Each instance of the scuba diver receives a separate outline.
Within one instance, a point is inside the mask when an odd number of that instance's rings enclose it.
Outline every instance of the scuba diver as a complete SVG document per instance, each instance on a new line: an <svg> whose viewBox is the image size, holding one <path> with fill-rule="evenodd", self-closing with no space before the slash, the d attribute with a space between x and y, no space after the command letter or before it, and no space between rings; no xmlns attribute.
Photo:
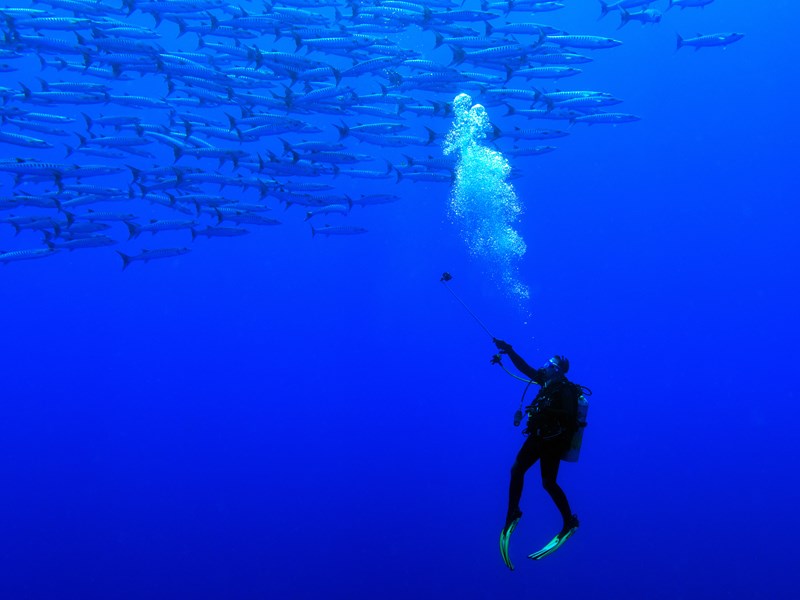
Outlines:
<svg viewBox="0 0 800 600"><path fill-rule="evenodd" d="M579 445L581 428L585 423L579 422L579 402L584 401L582 387L569 381L566 377L570 362L562 356L554 356L540 369L532 368L522 359L506 341L492 338L500 353L491 362L500 363L500 354L506 354L520 372L541 388L531 404L526 407L527 423L524 433L527 437L518 453L511 470L507 518L500 537L501 554L506 565L513 570L513 565L508 556L508 546L510 538L522 515L519 505L522 493L525 474L536 462L540 462L542 485L551 497L562 516L563 528L544 548L528 556L536 561L553 553L575 532L579 525L578 517L572 513L565 493L556 481L561 460L577 460L576 456L566 457L567 453L574 447L573 437ZM523 415L520 409L515 416L515 425L519 425Z"/></svg>
<svg viewBox="0 0 800 600"><path fill-rule="evenodd" d="M533 382L542 387L533 402L525 408L528 418L524 434L528 435L512 466L507 517L500 538L501 556L509 570L514 568L508 554L509 540L522 515L519 505L526 471L540 460L542 484L553 500L563 519L563 526L559 533L540 550L529 555L531 559L538 560L550 555L575 533L579 525L578 517L573 514L565 494L556 481L561 460L573 462L578 460L588 409L587 396L591 396L591 390L568 380L569 361L564 356L554 356L540 369L532 368L515 352L510 344L494 337L485 325L449 286L452 276L445 271L439 280L491 338L499 351L490 362L499 365L515 378L522 379L506 370L500 355L505 354L511 359L515 367L529 379L513 424L519 426L523 416L522 405L528 388Z"/></svg>

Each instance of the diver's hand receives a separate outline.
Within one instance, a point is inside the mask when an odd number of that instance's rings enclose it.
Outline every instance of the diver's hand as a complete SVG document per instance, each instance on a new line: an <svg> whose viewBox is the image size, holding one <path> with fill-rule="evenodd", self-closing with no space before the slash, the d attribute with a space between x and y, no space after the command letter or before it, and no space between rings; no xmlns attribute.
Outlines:
<svg viewBox="0 0 800 600"><path fill-rule="evenodd" d="M497 338L493 338L493 341L498 349L502 353L506 353L511 350L512 350L512 346L506 342Z"/></svg>

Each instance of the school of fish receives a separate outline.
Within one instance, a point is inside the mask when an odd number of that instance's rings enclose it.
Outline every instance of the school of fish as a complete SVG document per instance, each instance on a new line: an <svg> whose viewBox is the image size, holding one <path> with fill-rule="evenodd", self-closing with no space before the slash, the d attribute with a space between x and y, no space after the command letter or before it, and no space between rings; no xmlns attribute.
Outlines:
<svg viewBox="0 0 800 600"><path fill-rule="evenodd" d="M0 225L16 230L21 247L0 249L0 263L42 258L67 251L116 247L123 265L185 255L197 238L235 237L284 223L309 221L311 237L364 234L366 228L352 222L351 209L393 203L414 192L407 182L446 186L453 183L454 158L443 156L440 143L451 122L453 97L465 91L493 112L491 141L511 160L555 151L552 140L579 133L579 124L619 124L640 119L617 109L622 100L609 92L570 85L596 54L622 44L615 38L561 30L541 22L548 13L565 8L565 2L514 0L473 2L369 0L288 0L227 2L223 0L41 0L31 3L6 1L0 13ZM600 1L600 17L618 12L620 29L634 19L643 25L660 23L663 14L643 0ZM742 39L741 32L678 37L676 46L724 46ZM703 8L714 0L668 0L667 9ZM186 244L135 245L143 234L156 240L185 238ZM373 191L358 195L343 193L356 185Z"/></svg>

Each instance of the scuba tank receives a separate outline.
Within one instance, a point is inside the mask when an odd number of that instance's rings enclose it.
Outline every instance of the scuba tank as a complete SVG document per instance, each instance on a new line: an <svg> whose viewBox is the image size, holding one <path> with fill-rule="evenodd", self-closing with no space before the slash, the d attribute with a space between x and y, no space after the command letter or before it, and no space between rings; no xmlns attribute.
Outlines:
<svg viewBox="0 0 800 600"><path fill-rule="evenodd" d="M586 395L591 395L591 391L586 388L581 387L582 392L578 399L577 416L577 423L578 427L571 440L570 446L561 458L561 460L569 462L577 462L579 457L584 429L587 424L587 417L589 405Z"/></svg>

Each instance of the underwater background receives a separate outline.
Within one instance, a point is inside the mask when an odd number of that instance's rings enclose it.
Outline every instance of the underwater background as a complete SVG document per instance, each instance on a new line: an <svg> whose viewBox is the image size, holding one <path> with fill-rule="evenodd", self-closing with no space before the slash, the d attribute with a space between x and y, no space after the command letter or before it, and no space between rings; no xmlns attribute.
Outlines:
<svg viewBox="0 0 800 600"><path fill-rule="evenodd" d="M508 155L511 185L522 212L510 218L492 206L474 206L481 227L519 234L480 253L469 244L477 224L453 213L457 179L397 176L403 163L407 173L449 173L413 169L404 156L439 158L454 115L398 112L419 144L392 146L344 137L345 151L369 155L358 168L388 171L391 178L334 175L333 162L291 158L275 134L241 142L209 137L217 147L246 150L247 161L175 155L169 145L154 140L143 155L80 155L78 135L117 135L116 129L88 125L81 114L128 116L167 127L173 143L189 143L186 124L167 118L169 110L121 101L78 104L36 95L46 82L102 82L115 93L170 100L162 69L124 69L131 81L40 65L61 55L34 34L75 42L75 31L33 27L22 13L3 13L3 132L31 136L51 146L9 137L0 141L0 256L56 245L51 255L0 264L2 402L0 428L0 599L176 598L483 599L558 596L568 598L795 598L799 488L796 469L798 288L797 26L800 8L794 1L717 0L700 9L650 3L664 15L658 23L620 25L618 10L600 19L598 2L564 0L564 8L533 13L520 6L490 23L535 21L572 34L611 37L622 45L579 52L595 59L563 81L512 79L498 87L603 91L625 101L609 110L641 117L615 126L506 117L508 107L554 109L543 102L499 102L468 78L431 90L408 85L403 92L430 106L467 92L505 136L490 132L476 143ZM444 270L454 276L448 285L494 336L506 340L534 366L556 353L570 357L570 378L594 390L579 463L562 463L559 480L582 524L576 535L545 562L524 559L558 532L559 515L540 483L538 465L529 471L522 501L523 516L510 544L516 571L505 569L496 545L506 510L509 469L524 438L511 422L525 386L492 365L492 339L439 282ZM262 202L280 226L246 225L247 235L195 238L188 227L134 236L120 220L109 220L109 246L68 250L63 209L41 203L78 197L68 189L75 166L104 165L120 170L76 182L131 190L131 196L77 206L76 217L92 210L134 214L133 224L174 218L196 220L196 229L218 226L219 214L149 202L133 171L174 165L227 176L326 183L356 203L365 194L395 194L394 202L304 219L308 206L287 206L282 191L210 184L174 192L224 196L234 202ZM158 33L165 50L195 52L202 33L180 33L175 20L156 21L157 3L99 3L76 16L74 2L3 3L96 23L72 23L86 39L111 17ZM299 108L282 96L284 113L320 130L280 133L289 142L340 140L336 125L381 122L380 117L336 113L337 96ZM404 21L389 40L447 66L452 51L436 44L430 27ZM306 90L345 84L357 95L379 94L389 80L378 70L349 79L314 81ZM745 37L726 47L676 48L676 36L740 31ZM71 117L67 136L23 127L32 111ZM246 117L240 106L205 102L195 112L223 124ZM509 138L515 127L568 131L558 140L518 143ZM267 32L241 42L294 54L295 39ZM120 257L158 248L191 248L191 252L126 266ZM195 23L236 18L234 4L216 3L195 14ZM331 33L338 27L333 5L274 4L322 14ZM359 235L312 235L311 224L365 228ZM480 186L485 165L471 164L457 176ZM17 232L11 220L21 216L54 221ZM539 156L510 156L515 147L558 146ZM43 162L61 165L33 175L8 170ZM347 53L306 55L347 68ZM108 65L105 50L66 58ZM290 173L264 175L255 155ZM249 15L265 14L262 3L242 2ZM464 70L505 75L505 71L464 64ZM346 31L353 10L337 2ZM313 163L303 176L292 171L301 160ZM496 198L488 188L467 200ZM484 34L484 21L465 23ZM150 185L172 176L160 171ZM285 94L280 79L270 89ZM262 105L254 113L280 112Z"/></svg>

